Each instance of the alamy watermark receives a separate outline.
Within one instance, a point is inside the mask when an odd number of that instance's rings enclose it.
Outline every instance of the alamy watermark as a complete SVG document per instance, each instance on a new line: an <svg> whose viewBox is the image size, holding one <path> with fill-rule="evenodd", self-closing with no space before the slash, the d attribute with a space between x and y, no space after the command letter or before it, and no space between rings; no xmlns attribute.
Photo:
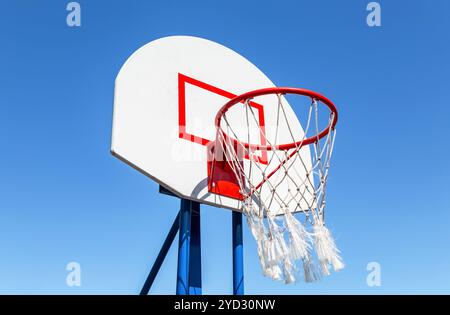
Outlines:
<svg viewBox="0 0 450 315"><path fill-rule="evenodd" d="M376 262L369 262L366 267L366 270L370 272L369 273L366 278L366 282L369 287L377 287L381 286L381 267L380 263Z"/></svg>
<svg viewBox="0 0 450 315"><path fill-rule="evenodd" d="M70 272L66 275L66 284L70 287L75 287L73 286L80 287L81 285L81 265L77 262L69 262L66 266L66 270Z"/></svg>
<svg viewBox="0 0 450 315"><path fill-rule="evenodd" d="M370 12L367 16L366 21L368 26L371 27L377 27L381 26L381 7L379 3L377 2L371 2L367 4L366 10Z"/></svg>
<svg viewBox="0 0 450 315"><path fill-rule="evenodd" d="M81 25L81 7L79 3L77 2L71 2L67 4L66 9L66 10L70 12L68 13L66 18L66 22L69 27L80 27Z"/></svg>

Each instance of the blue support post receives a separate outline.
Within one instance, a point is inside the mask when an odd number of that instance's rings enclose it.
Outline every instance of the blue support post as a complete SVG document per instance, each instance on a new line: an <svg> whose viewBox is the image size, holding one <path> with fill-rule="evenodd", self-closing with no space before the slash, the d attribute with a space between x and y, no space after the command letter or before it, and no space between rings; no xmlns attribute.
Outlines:
<svg viewBox="0 0 450 315"><path fill-rule="evenodd" d="M151 270L139 295L147 295L155 279L176 235L179 230L178 259L177 272L176 295L195 295L202 294L201 263L201 245L200 222L200 203L181 198L180 210L167 236ZM159 187L160 193L166 194L172 196L176 196L162 186Z"/></svg>
<svg viewBox="0 0 450 315"><path fill-rule="evenodd" d="M144 284L143 288L141 290L140 295L147 295L158 273L163 262L178 231L179 227L179 218L180 214L178 213L167 236L159 253Z"/></svg>
<svg viewBox="0 0 450 315"><path fill-rule="evenodd" d="M185 199L181 199L179 238L178 261L176 295L200 294L202 293L201 286L201 254L200 231L200 203L191 201Z"/></svg>
<svg viewBox="0 0 450 315"><path fill-rule="evenodd" d="M197 202L191 201L191 233L190 242L189 275L189 295L202 295L201 263L201 245L200 222L200 204Z"/></svg>
<svg viewBox="0 0 450 315"><path fill-rule="evenodd" d="M232 231L233 253L233 295L244 295L244 279L243 256L243 244L242 221L242 213L234 211L232 211Z"/></svg>
<svg viewBox="0 0 450 315"><path fill-rule="evenodd" d="M179 238L178 259L177 274L176 295L185 295L189 294L189 267L190 243L191 221L191 201L185 199L181 199L180 219L179 230Z"/></svg>

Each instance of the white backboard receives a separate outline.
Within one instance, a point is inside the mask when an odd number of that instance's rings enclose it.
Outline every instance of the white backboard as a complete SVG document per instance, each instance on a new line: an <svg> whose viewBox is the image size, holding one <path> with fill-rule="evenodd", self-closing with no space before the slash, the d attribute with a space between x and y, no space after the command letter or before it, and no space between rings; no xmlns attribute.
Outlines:
<svg viewBox="0 0 450 315"><path fill-rule="evenodd" d="M208 40L187 36L171 36L152 41L139 49L125 62L116 79L115 87L112 143L111 150L114 155L143 173L167 189L181 197L216 206L240 210L240 201L210 193L207 186L207 144L215 138L214 118L217 112L230 98L252 90L274 86L267 76L249 61L235 52L221 45ZM268 134L272 133L269 126L275 124L276 108L263 98L254 107ZM300 133L304 132L293 111L288 105L287 114L294 122L292 127ZM237 109L233 114L239 120L244 114ZM289 143L286 129L278 136L282 141L284 136ZM308 163L309 149L305 147L304 158ZM266 145L263 137L253 140Z"/></svg>

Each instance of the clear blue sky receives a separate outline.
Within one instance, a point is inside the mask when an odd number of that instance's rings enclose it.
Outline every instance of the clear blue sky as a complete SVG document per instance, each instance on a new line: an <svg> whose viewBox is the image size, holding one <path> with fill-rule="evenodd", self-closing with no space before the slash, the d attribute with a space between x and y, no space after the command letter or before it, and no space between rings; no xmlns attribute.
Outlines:
<svg viewBox="0 0 450 315"><path fill-rule="evenodd" d="M248 294L371 293L450 293L450 169L448 159L450 75L450 3L446 0L422 1L382 1L382 27L369 29L366 22L368 0L343 1L81 1L82 25L79 29L66 26L66 1L45 1L1 0L0 21L0 293L135 294L139 291L179 207L177 199L158 194L158 186L146 177L114 158L109 154L114 80L122 64L132 52L149 41L168 35L194 35L216 41L233 49L251 60L278 85L303 87L323 92L335 101L341 112L329 188L327 220L337 239L347 265L346 269L315 284L284 285L263 277L257 260L255 242L245 227L245 287ZM203 286L205 294L232 293L231 248L231 212L202 206ZM151 293L175 293L176 246L172 246ZM82 287L67 287L65 266L73 260L81 264ZM366 283L366 264L372 261L381 263L382 286L369 288Z"/></svg>

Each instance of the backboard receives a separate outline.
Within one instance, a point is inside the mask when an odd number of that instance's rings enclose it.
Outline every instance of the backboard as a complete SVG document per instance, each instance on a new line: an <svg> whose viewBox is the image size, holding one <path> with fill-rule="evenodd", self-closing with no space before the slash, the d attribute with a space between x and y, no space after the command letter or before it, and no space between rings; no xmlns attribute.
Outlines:
<svg viewBox="0 0 450 315"><path fill-rule="evenodd" d="M242 207L239 199L212 192L208 189L208 176L207 149L216 136L214 121L216 114L225 103L237 95L256 89L274 87L270 79L253 64L232 50L212 41L188 36L170 36L153 41L145 45L132 54L122 67L115 82L113 125L111 153L135 168L175 194L181 197L207 204L239 211ZM267 145L267 140L274 136L277 116L276 107L272 104L278 100L271 95L252 100L251 105L256 118L251 135L251 143ZM299 139L303 136L303 129L291 107L287 105L286 114ZM237 106L228 118L239 124L246 118L244 108ZM261 165L269 163L272 153L268 151L257 152L256 158ZM287 143L291 138L290 130L285 128L276 132L277 139L282 142L285 137ZM311 164L309 147L305 147L302 152L304 163Z"/></svg>

